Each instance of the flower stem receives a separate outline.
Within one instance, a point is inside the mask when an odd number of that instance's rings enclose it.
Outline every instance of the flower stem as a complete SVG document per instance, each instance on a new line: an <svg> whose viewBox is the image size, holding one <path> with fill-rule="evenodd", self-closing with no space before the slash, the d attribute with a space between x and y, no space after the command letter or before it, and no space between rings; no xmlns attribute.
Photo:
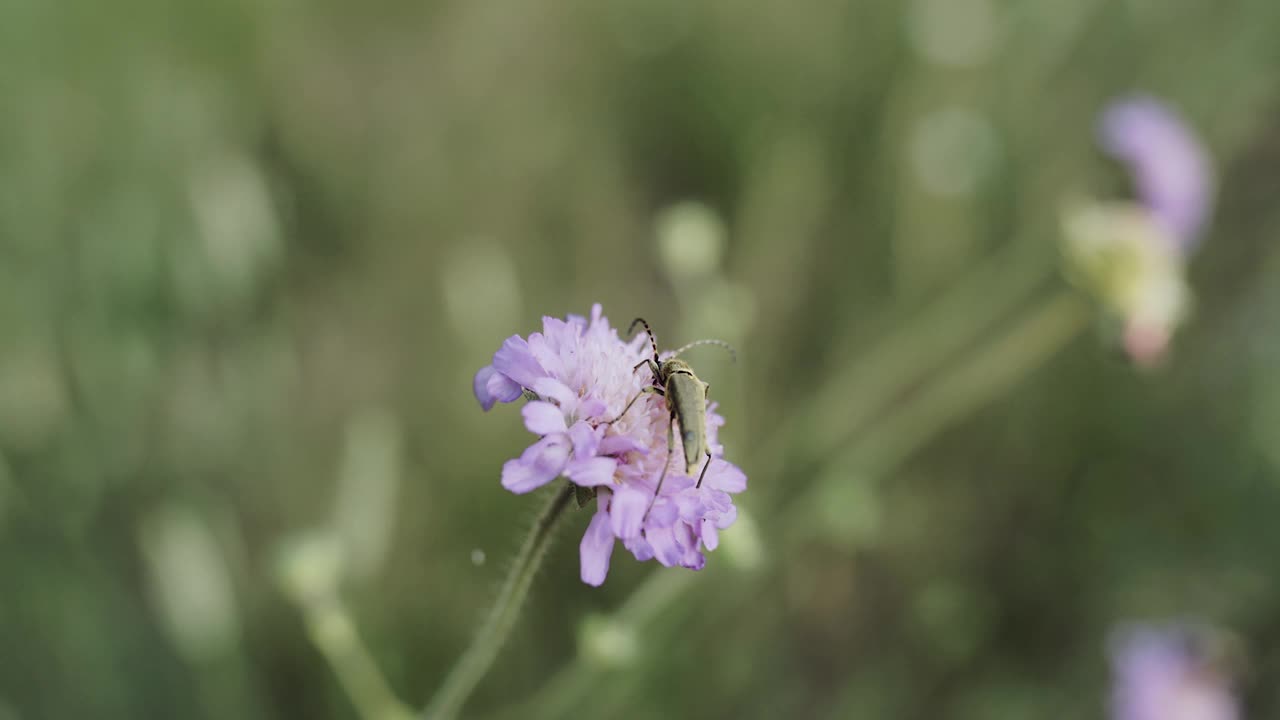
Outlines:
<svg viewBox="0 0 1280 720"><path fill-rule="evenodd" d="M336 600L309 604L304 607L304 615L310 637L328 662L363 720L412 720L412 711L401 702L387 684L370 653L361 641L349 614Z"/></svg>
<svg viewBox="0 0 1280 720"><path fill-rule="evenodd" d="M361 637L350 613L341 600L338 587L341 572L340 547L332 533L314 532L294 538L282 545L277 566L278 581L282 589L296 604L302 615L309 638L327 662L362 720L413 720L413 711L396 696Z"/></svg>
<svg viewBox="0 0 1280 720"><path fill-rule="evenodd" d="M471 644L450 671L422 715L424 720L448 720L455 717L474 689L491 667L515 622L530 587L552 538L555 525L574 494L574 485L567 483L559 489L538 518L515 560L491 611Z"/></svg>

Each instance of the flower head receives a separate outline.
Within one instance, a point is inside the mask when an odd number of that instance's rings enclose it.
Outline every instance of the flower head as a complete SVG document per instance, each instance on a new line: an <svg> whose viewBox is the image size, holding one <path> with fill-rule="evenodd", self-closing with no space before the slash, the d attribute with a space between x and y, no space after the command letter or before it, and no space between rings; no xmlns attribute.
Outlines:
<svg viewBox="0 0 1280 720"><path fill-rule="evenodd" d="M563 475L580 487L596 488L597 509L580 544L582 581L599 586L605 579L615 542L619 540L639 560L656 559L664 565L700 569L706 561L703 552L716 549L719 531L731 526L737 514L730 495L746 489L746 474L725 459L716 432L724 422L712 403L707 410L707 441L712 454L700 487L686 471L680 446L667 448L670 414L662 397L641 392L652 383L651 372L634 367L646 359L647 339L643 334L624 342L596 304L589 319L570 315L566 320L544 317L542 333L509 337L494 355L492 364L478 371L472 384L476 399L486 411L498 402L510 402L528 393L534 397L522 409L526 428L540 437L518 457L504 463L501 484L513 493L527 493Z"/></svg>
<svg viewBox="0 0 1280 720"><path fill-rule="evenodd" d="M1139 625L1122 629L1114 636L1111 648L1114 682L1112 701L1113 720L1239 720L1239 708L1224 672L1216 666L1203 638L1189 627Z"/></svg>
<svg viewBox="0 0 1280 720"><path fill-rule="evenodd" d="M1097 138L1103 150L1129 167L1137 192L1136 201L1089 202L1072 209L1066 219L1067 253L1077 281L1089 288L1122 323L1122 343L1130 358L1143 367L1156 365L1168 350L1175 332L1187 317L1193 296L1186 282L1187 257L1199 240L1211 209L1214 183L1208 154L1192 132L1170 108L1148 96L1133 96L1110 103L1099 117Z"/></svg>

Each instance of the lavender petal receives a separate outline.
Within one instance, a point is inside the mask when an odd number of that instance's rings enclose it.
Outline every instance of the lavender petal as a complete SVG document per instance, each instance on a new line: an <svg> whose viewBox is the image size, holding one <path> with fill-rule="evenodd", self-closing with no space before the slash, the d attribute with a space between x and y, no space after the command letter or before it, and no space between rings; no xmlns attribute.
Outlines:
<svg viewBox="0 0 1280 720"><path fill-rule="evenodd" d="M1099 142L1106 151L1129 166L1141 201L1166 226L1182 253L1191 250L1197 242L1211 208L1213 177L1207 152L1193 132L1172 109L1154 98L1143 96L1134 96L1112 103L1103 113L1099 128Z"/></svg>
<svg viewBox="0 0 1280 720"><path fill-rule="evenodd" d="M617 461L611 458L601 457L595 457L584 460L575 459L569 462L564 470L565 475L578 486L585 487L607 486L612 484L617 466Z"/></svg>
<svg viewBox="0 0 1280 720"><path fill-rule="evenodd" d="M531 432L538 435L548 435L566 432L567 428L563 414L560 408L551 403L538 401L528 402L523 408L522 413L526 428Z"/></svg>
<svg viewBox="0 0 1280 720"><path fill-rule="evenodd" d="M611 527L614 535L625 540L640 535L645 514L649 506L650 498L648 494L633 488L623 487L616 490L610 506Z"/></svg>
<svg viewBox="0 0 1280 720"><path fill-rule="evenodd" d="M609 528L609 517L601 505L592 519L580 543L580 576L584 583L598 587L604 582L608 572L615 539Z"/></svg>
<svg viewBox="0 0 1280 720"><path fill-rule="evenodd" d="M493 368L524 388L532 388L537 379L546 375L545 371L537 362L529 347L529 343L519 336L515 335L507 339L494 355L493 360Z"/></svg>
<svg viewBox="0 0 1280 720"><path fill-rule="evenodd" d="M518 494L529 492L548 483L563 472L568 461L569 451L567 439L562 436L550 436L542 439L527 449L519 459L508 461L503 465L502 482L503 487Z"/></svg>

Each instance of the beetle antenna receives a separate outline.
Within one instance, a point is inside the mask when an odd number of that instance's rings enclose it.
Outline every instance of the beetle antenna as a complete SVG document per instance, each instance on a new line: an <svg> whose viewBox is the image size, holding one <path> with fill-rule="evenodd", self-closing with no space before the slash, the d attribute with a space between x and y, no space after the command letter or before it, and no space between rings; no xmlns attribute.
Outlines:
<svg viewBox="0 0 1280 720"><path fill-rule="evenodd" d="M627 335L630 336L633 330L637 324L642 324L650 340L655 361L658 361L659 355L654 335L648 323L642 318L637 317L628 327Z"/></svg>
<svg viewBox="0 0 1280 720"><path fill-rule="evenodd" d="M687 344L672 353L668 358L673 358L694 347L704 345L714 345L722 347L728 351L732 361L736 362L737 352L730 344L722 340L714 339L702 339Z"/></svg>

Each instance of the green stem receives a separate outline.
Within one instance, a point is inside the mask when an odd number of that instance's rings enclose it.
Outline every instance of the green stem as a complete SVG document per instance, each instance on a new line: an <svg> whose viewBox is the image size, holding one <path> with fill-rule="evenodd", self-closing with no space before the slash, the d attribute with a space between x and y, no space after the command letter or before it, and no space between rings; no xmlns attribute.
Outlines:
<svg viewBox="0 0 1280 720"><path fill-rule="evenodd" d="M530 587L552 538L555 525L574 494L574 486L567 482L562 489L558 490L539 517L515 560L491 611L472 643L451 670L422 716L425 720L448 720L455 717L475 688L491 667L515 622Z"/></svg>
<svg viewBox="0 0 1280 720"><path fill-rule="evenodd" d="M331 599L308 603L303 609L310 637L328 662L363 720L412 720L412 711L402 704L387 684L376 663L362 642L348 613L337 600Z"/></svg>
<svg viewBox="0 0 1280 720"><path fill-rule="evenodd" d="M338 592L340 569L337 546L332 536L325 532L296 538L283 546L277 569L281 589L296 603L302 615L309 638L327 662L362 720L412 720L414 711L402 703L390 687L372 655L360 636L351 615L342 602Z"/></svg>

